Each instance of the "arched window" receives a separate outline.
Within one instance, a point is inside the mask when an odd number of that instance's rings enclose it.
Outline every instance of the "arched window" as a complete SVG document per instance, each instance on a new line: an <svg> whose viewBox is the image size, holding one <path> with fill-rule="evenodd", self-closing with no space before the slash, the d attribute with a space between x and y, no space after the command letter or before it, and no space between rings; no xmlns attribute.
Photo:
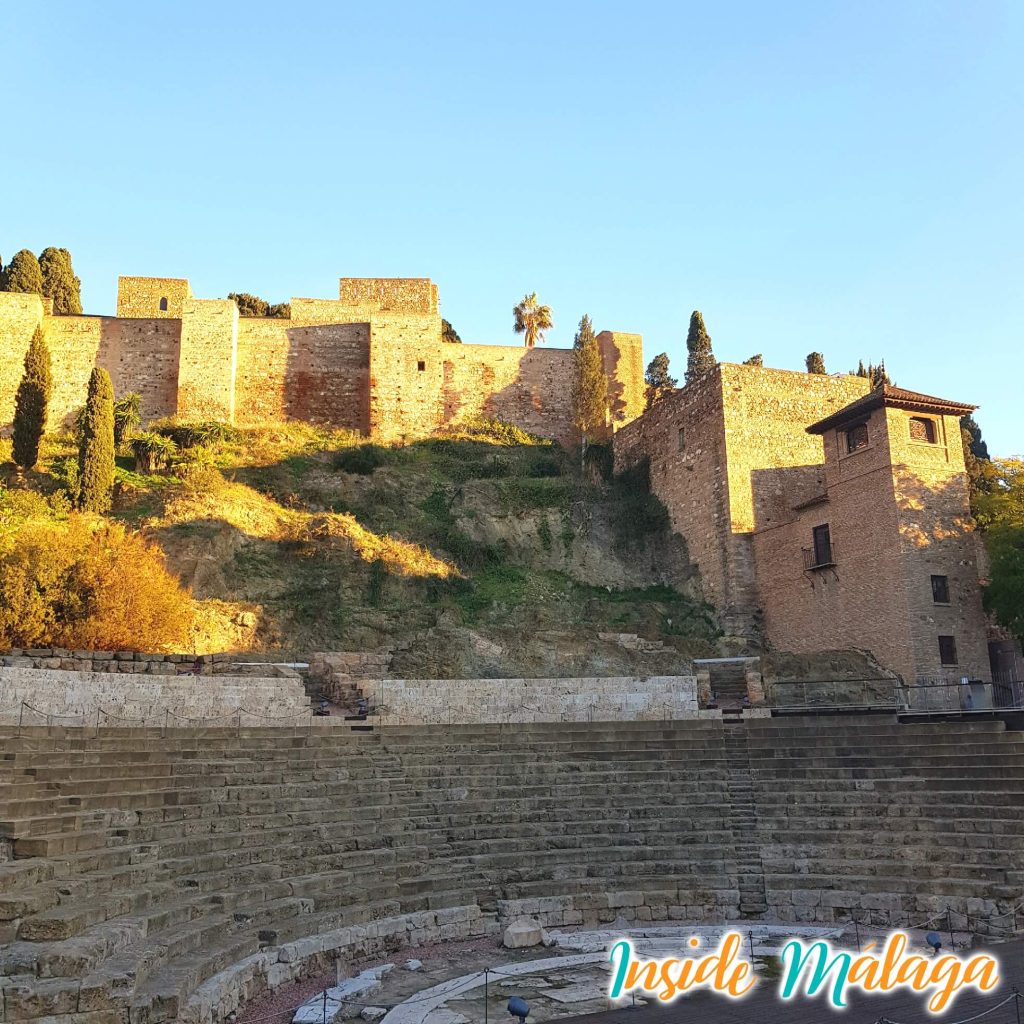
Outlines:
<svg viewBox="0 0 1024 1024"><path fill-rule="evenodd" d="M159 301L159 311L168 311L168 299L165 297L161 297Z"/></svg>

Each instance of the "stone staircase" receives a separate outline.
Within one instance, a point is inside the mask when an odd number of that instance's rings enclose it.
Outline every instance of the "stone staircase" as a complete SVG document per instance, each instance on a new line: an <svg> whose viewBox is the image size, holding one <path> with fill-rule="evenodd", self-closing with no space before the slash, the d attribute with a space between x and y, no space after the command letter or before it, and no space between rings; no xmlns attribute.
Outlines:
<svg viewBox="0 0 1024 1024"><path fill-rule="evenodd" d="M765 881L760 852L760 839L747 742L746 728L742 719L730 721L727 717L724 741L728 774L728 786L730 806L730 824L733 830L740 912L744 918L761 918L768 910L765 890Z"/></svg>
<svg viewBox="0 0 1024 1024"><path fill-rule="evenodd" d="M719 707L725 709L739 707L748 695L746 676L746 660L709 663L711 691Z"/></svg>

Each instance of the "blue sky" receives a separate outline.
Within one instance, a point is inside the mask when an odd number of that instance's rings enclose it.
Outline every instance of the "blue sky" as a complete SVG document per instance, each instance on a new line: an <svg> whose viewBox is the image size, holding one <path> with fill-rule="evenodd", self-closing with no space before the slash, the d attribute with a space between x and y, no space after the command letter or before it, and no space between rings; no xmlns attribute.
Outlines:
<svg viewBox="0 0 1024 1024"><path fill-rule="evenodd" d="M553 345L568 345L584 311L598 327L641 332L647 358L667 350L681 378L689 312L702 309L718 358L735 362L761 351L767 365L797 369L810 349L822 350L832 372L883 357L897 384L981 405L978 419L995 454L1023 453L1024 307L1024 3L992 0L970 3L438 3L20 4L4 10L0 49L5 85L0 255L61 244L73 252L87 313L112 313L118 274L185 276L204 298L245 290L277 302L295 295L334 296L339 276L431 276L439 285L443 312L467 342L513 343L511 307L529 290L554 307Z"/></svg>

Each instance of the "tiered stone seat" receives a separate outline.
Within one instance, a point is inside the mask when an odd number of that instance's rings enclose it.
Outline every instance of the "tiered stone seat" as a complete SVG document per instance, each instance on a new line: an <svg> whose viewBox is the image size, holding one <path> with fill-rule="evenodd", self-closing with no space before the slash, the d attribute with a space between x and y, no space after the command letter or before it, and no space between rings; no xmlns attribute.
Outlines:
<svg viewBox="0 0 1024 1024"><path fill-rule="evenodd" d="M897 723L893 718L788 718L753 721L746 727L760 829L761 857L771 914L783 920L826 922L851 919L892 926L916 925L952 909L951 923L959 930L1006 932L1014 927L1013 915L1001 917L1021 902L1024 885L1024 738L995 721Z"/></svg>
<svg viewBox="0 0 1024 1024"><path fill-rule="evenodd" d="M335 727L299 735L273 729L137 730L7 730L0 738L0 833L12 839L14 859L0 865L0 982L8 1021L78 1014L82 1024L219 1021L242 998L329 965L334 956L383 951L403 944L498 932L504 919L529 912L548 925L735 918L762 876L768 916L785 920L915 923L948 905L979 918L1008 909L1024 887L1024 741L995 722L907 725L885 717L753 720L743 727L714 721L394 727L362 733ZM753 788L737 792L748 754ZM723 727L733 731L727 758Z"/></svg>
<svg viewBox="0 0 1024 1024"><path fill-rule="evenodd" d="M87 1013L144 1024L185 1015L188 1000L218 972L262 954L278 962L277 981L296 975L292 955L309 938L410 914L408 933L432 927L449 939L496 926L497 909L559 896L561 904L540 904L549 923L618 917L722 916L736 903L720 735L717 723L611 725L492 727L402 728L367 734L337 730L295 738L270 730L99 731L7 732L0 768L0 829L13 838L15 860L0 867L0 910L9 943L0 957L8 1019Z"/></svg>

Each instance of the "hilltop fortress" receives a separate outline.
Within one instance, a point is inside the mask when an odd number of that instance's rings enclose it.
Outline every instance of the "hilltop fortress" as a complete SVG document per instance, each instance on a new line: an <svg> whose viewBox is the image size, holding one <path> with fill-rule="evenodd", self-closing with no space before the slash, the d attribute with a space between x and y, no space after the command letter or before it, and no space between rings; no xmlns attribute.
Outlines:
<svg viewBox="0 0 1024 1024"><path fill-rule="evenodd" d="M598 337L608 383L609 422L618 470L647 459L652 489L669 509L673 528L684 537L729 643L738 651L768 647L800 653L853 648L865 649L903 679L990 679L980 584L983 569L971 522L959 419L974 406L891 387L873 390L864 377L808 374L724 363L645 411L641 336L604 330ZM145 419L169 416L249 425L291 419L349 428L385 441L411 440L478 414L507 421L540 435L571 443L572 350L444 343L437 287L428 279L341 278L337 300L293 298L290 319L241 318L234 300L197 300L184 279L121 277L116 316L53 316L40 296L0 293L0 425L10 425L24 355L36 325L43 324L53 362L55 387L50 420L67 419L84 401L89 374L96 364L110 371L116 394L139 392Z"/></svg>
<svg viewBox="0 0 1024 1024"><path fill-rule="evenodd" d="M52 316L41 296L0 293L0 333L3 359L0 368L0 424L9 425L25 352L35 326L44 324L53 362L55 389L50 415L61 420L83 404L89 373L97 364L110 371L116 394L138 392L146 420L175 415L188 421L213 419L244 426L290 419L348 428L385 441L420 436L476 415L511 421L537 434L567 441L572 434L569 396L572 350L444 343L437 286L428 279L341 278L338 299L292 298L290 319L240 317L234 300L194 298L187 279L122 277L119 281L116 316ZM598 338L609 382L611 423L619 426L644 410L643 347L638 335L603 330Z"/></svg>

